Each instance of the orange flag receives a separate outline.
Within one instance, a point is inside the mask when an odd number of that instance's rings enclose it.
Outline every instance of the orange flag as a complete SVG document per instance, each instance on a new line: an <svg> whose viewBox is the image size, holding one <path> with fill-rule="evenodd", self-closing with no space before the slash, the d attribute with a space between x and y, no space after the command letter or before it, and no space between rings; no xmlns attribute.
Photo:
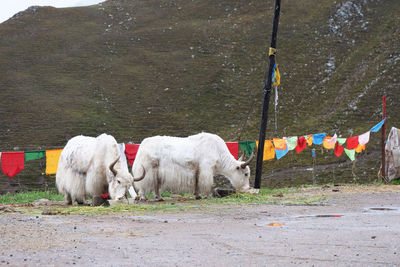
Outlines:
<svg viewBox="0 0 400 267"><path fill-rule="evenodd" d="M275 148L275 149L280 150L287 150L287 145L286 140L277 138L273 138L273 144Z"/></svg>

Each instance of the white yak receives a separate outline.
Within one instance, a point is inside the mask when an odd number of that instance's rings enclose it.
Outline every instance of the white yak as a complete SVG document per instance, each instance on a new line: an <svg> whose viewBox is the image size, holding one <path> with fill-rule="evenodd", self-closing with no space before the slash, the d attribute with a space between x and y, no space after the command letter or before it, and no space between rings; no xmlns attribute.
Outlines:
<svg viewBox="0 0 400 267"><path fill-rule="evenodd" d="M142 167L146 174L145 179L133 184L140 200L146 200L146 194L154 192L157 199L162 200L160 191L167 191L177 193L194 193L197 200L200 198L200 193L209 196L212 192L213 178L215 174L221 174L227 177L238 191L243 192L251 191L249 184L250 170L248 166L254 155L247 161L236 160L229 151L223 139L216 135L208 133L201 133L184 138L164 136L155 136L144 139L140 145L136 158L132 167L132 175L137 176L143 173Z"/></svg>
<svg viewBox="0 0 400 267"><path fill-rule="evenodd" d="M88 196L93 197L109 192L111 199L118 200L124 198L128 189L134 181L138 181L144 178L145 172L140 178L134 179L129 172L127 167L124 167L116 140L111 135L103 134L97 137L77 136L72 138L68 142L61 153L56 174L56 184L59 192L64 193L66 202L70 205L74 199L81 205Z"/></svg>

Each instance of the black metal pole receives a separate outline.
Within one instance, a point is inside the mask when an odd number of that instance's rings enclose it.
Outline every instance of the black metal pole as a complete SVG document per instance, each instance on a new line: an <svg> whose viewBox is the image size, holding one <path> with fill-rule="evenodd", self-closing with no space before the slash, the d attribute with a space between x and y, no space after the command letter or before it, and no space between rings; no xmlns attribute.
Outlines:
<svg viewBox="0 0 400 267"><path fill-rule="evenodd" d="M255 178L254 188L260 189L262 169L264 146L265 138L268 116L268 112L271 90L271 83L273 67L275 63L276 45L277 33L279 21L280 11L280 0L275 0L274 16L272 33L271 44L269 50L269 64L265 82L264 87L264 91L263 106L259 138L256 167L256 171Z"/></svg>

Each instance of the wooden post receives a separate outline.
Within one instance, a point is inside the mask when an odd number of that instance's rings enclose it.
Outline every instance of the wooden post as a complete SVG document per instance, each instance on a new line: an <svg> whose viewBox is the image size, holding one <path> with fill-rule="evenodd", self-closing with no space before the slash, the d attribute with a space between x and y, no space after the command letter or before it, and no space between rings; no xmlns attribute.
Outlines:
<svg viewBox="0 0 400 267"><path fill-rule="evenodd" d="M271 90L272 76L273 67L275 63L276 45L277 33L279 21L280 11L280 0L275 0L274 14L273 25L271 43L269 50L269 64L265 82L264 85L264 91L263 106L261 122L259 137L257 157L256 170L254 188L259 189L261 184L261 180L263 157L265 137L268 117L268 112L270 97Z"/></svg>
<svg viewBox="0 0 400 267"><path fill-rule="evenodd" d="M382 140L381 144L382 160L382 175L385 182L386 180L386 172L385 153L386 135L386 119L382 127ZM382 109L383 107L382 115L382 119L385 119L386 117L386 96L383 96L382 99Z"/></svg>

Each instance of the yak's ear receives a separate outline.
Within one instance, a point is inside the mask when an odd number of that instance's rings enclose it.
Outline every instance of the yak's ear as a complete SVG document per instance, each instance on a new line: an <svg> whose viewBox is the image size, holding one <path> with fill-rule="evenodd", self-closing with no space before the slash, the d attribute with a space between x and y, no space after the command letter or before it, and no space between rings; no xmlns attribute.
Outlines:
<svg viewBox="0 0 400 267"><path fill-rule="evenodd" d="M112 173L113 173L114 177L117 175L117 172L114 167L115 165L118 161L120 157L119 157L111 164L110 164L109 168Z"/></svg>

